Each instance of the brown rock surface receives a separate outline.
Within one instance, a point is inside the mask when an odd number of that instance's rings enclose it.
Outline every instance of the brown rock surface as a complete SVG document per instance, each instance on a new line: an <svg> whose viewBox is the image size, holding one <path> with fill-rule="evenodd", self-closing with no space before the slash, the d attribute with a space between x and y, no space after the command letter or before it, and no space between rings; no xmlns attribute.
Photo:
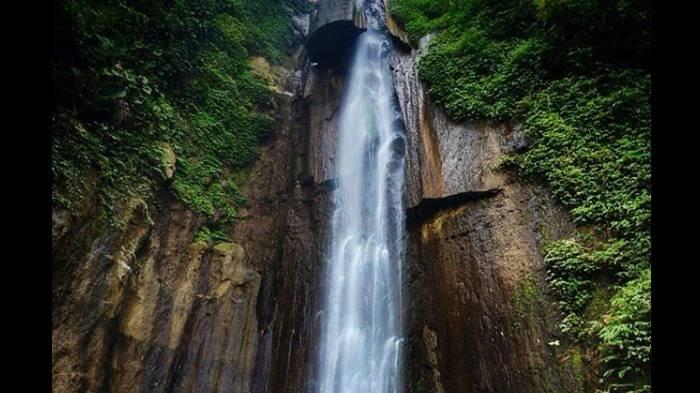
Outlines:
<svg viewBox="0 0 700 393"><path fill-rule="evenodd" d="M570 364L560 361L564 356L548 343L556 338L556 311L544 292L543 269L540 248L544 240L565 236L571 229L565 214L555 207L546 192L533 186L527 186L508 180L500 185L500 191L496 194L441 207L421 216L409 228L408 274L409 284L409 372L415 386L438 380L445 392L577 392ZM431 371L420 369L423 362L433 365ZM434 332L428 342L425 337L425 328ZM432 392L443 390L431 382Z"/></svg>
<svg viewBox="0 0 700 393"><path fill-rule="evenodd" d="M129 221L125 230L95 237L82 246L82 228L60 246L54 256L55 263L63 264L54 273L53 350L53 384L55 392L97 392L172 391L189 392L212 391L247 392L249 387L249 370L253 360L257 335L256 302L261 276L249 266L245 252L239 244L220 244L212 249L201 243L192 243L193 234L203 220L174 202L163 201L151 211L142 201L131 208Z"/></svg>
<svg viewBox="0 0 700 393"><path fill-rule="evenodd" d="M410 51L395 50L393 65L397 95L406 126L407 139L406 186L408 213L408 247L407 254L408 300L407 315L408 327L407 384L413 392L581 392L572 365L558 348L547 345L556 335L556 311L544 288L543 264L540 250L544 241L564 237L573 230L569 217L553 203L547 191L538 186L522 184L511 175L498 170L498 162L506 154L524 147L526 143L517 126L479 122L454 123L426 97L427 89L418 78L416 64L430 39L427 35L418 48Z"/></svg>

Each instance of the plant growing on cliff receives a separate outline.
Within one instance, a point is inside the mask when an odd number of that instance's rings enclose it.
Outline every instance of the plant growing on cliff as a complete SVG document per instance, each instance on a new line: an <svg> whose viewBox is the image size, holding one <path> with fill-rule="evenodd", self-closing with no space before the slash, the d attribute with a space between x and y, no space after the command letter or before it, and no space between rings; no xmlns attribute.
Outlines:
<svg viewBox="0 0 700 393"><path fill-rule="evenodd" d="M650 270L646 269L635 279L627 283L612 299L610 313L604 320L598 333L601 342L603 361L607 367L604 376L614 383L610 386L612 391L641 393L651 391L649 381L642 377L649 374L651 347L650 321L651 315L651 275Z"/></svg>
<svg viewBox="0 0 700 393"><path fill-rule="evenodd" d="M52 119L52 167L54 204L79 211L86 207L85 197L96 200L98 206L108 218L127 198L148 196L162 181L162 143L169 143L177 158L175 174L169 186L175 196L197 212L232 219L242 200L236 184L226 174L244 168L256 157L258 144L273 132L276 121L270 116L271 92L266 83L249 72L248 60L251 55L261 55L273 60L280 59L289 28L281 0L229 1L203 0L192 2L66 0L55 3L54 56L52 67L56 105Z"/></svg>
<svg viewBox="0 0 700 393"><path fill-rule="evenodd" d="M427 0L392 0L390 10L407 31L414 44L428 32L437 32L418 65L419 76L428 83L430 96L454 120L518 121L531 143L530 149L502 160L502 167L514 171L527 180L545 182L560 202L569 209L575 222L585 231L575 238L549 244L544 251L550 290L558 300L564 315L562 329L577 341L595 344L603 358L604 378L610 392L630 384L642 390L648 384L648 355L645 338L650 334L650 319L643 302L650 297L649 274L651 197L650 186L650 4L647 0L583 1L539 0L473 0L454 2ZM613 296L598 296L602 288L613 288ZM637 304L625 310L621 299Z"/></svg>
<svg viewBox="0 0 700 393"><path fill-rule="evenodd" d="M583 322L580 316L591 298L591 294L593 287L592 274L596 268L587 261L583 247L574 240L569 239L561 241L550 243L545 250L545 262L547 266L546 276L550 289L556 298L560 299L559 305L565 316L561 324L561 330L566 333L581 333L583 326Z"/></svg>
<svg viewBox="0 0 700 393"><path fill-rule="evenodd" d="M208 226L202 226L196 233L194 237L194 242L201 242L209 244L211 242L226 242L230 241L229 236L221 229L216 227L212 228Z"/></svg>

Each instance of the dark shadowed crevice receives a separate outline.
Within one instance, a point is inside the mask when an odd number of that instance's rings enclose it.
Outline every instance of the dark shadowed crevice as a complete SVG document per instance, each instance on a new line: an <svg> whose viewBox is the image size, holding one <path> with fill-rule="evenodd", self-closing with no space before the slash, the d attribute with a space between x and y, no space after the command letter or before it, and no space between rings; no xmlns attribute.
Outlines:
<svg viewBox="0 0 700 393"><path fill-rule="evenodd" d="M427 220L435 216L438 212L446 209L458 207L466 203L493 197L503 191L499 188L482 191L465 192L455 194L441 198L425 198L417 205L406 210L407 225L411 226Z"/></svg>
<svg viewBox="0 0 700 393"><path fill-rule="evenodd" d="M338 70L345 67L351 55L355 40L365 29L357 27L352 21L346 20L341 20L324 25L317 29L309 38L306 44L307 52L311 61L319 66Z"/></svg>

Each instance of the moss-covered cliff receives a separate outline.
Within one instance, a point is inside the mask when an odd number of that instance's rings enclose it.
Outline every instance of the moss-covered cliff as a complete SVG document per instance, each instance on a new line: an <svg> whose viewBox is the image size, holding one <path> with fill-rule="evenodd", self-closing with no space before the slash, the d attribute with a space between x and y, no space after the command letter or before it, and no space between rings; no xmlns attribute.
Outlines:
<svg viewBox="0 0 700 393"><path fill-rule="evenodd" d="M262 64L279 63L294 39L288 13L283 8L286 3L278 0L254 1L140 2L67 0L55 3L54 54L52 65L56 106L53 115L52 173L54 179L53 198L56 205L74 211L87 187L97 188L97 208L114 222L117 217L115 210L125 198L147 196L166 178L171 178L169 188L175 197L197 212L231 221L243 202L239 190L240 176L235 176L257 157L258 144L273 133L277 126L271 114L273 108L271 82Z"/></svg>
<svg viewBox="0 0 700 393"><path fill-rule="evenodd" d="M557 200L568 208L579 229L576 235L548 243L543 249L549 292L557 298L564 317L560 327L571 341L583 347L589 371L600 371L601 385L612 391L645 391L649 390L650 336L650 164L650 90L651 10L649 1L479 1L392 0L391 11L414 45L426 34L435 33L418 65L419 76L429 84L429 96L454 120L510 121L521 125L530 146L504 158L499 167L514 171L525 180L542 182L550 187ZM598 383L596 375L588 377L594 385Z"/></svg>
<svg viewBox="0 0 700 393"><path fill-rule="evenodd" d="M54 392L222 392L277 391L304 362L286 356L301 335L289 335L289 326L304 323L302 311L312 289L304 286L317 242L309 239L313 208L302 202L314 189L306 187L295 195L296 156L304 153L300 140L307 129L290 124L300 110L295 98L302 86L295 75L312 8L306 1L146 1L65 1L54 4L54 48L52 68L55 98L52 119L53 228L52 233L52 379Z"/></svg>

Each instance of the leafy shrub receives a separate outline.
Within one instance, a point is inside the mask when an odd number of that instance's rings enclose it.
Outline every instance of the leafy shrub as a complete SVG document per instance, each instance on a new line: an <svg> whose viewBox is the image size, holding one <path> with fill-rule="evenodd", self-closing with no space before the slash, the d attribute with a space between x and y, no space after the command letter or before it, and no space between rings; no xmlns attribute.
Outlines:
<svg viewBox="0 0 700 393"><path fill-rule="evenodd" d="M202 242L206 243L215 242L226 242L230 241L229 236L225 232L218 228L211 228L208 226L202 226L197 232L194 237L194 242Z"/></svg>
<svg viewBox="0 0 700 393"><path fill-rule="evenodd" d="M545 250L545 262L547 266L546 276L550 289L556 298L561 299L559 304L564 314L563 320L560 326L563 332L578 334L583 330L583 322L581 318L581 314L590 300L593 287L592 274L596 268L587 262L584 248L572 239L550 243Z"/></svg>
<svg viewBox="0 0 700 393"><path fill-rule="evenodd" d="M609 318L603 325L599 332L603 357L606 368L604 376L613 382L610 387L612 392L651 392L648 380L651 348L650 320L651 316L651 272L648 268L640 274L638 278L627 283L612 300Z"/></svg>

